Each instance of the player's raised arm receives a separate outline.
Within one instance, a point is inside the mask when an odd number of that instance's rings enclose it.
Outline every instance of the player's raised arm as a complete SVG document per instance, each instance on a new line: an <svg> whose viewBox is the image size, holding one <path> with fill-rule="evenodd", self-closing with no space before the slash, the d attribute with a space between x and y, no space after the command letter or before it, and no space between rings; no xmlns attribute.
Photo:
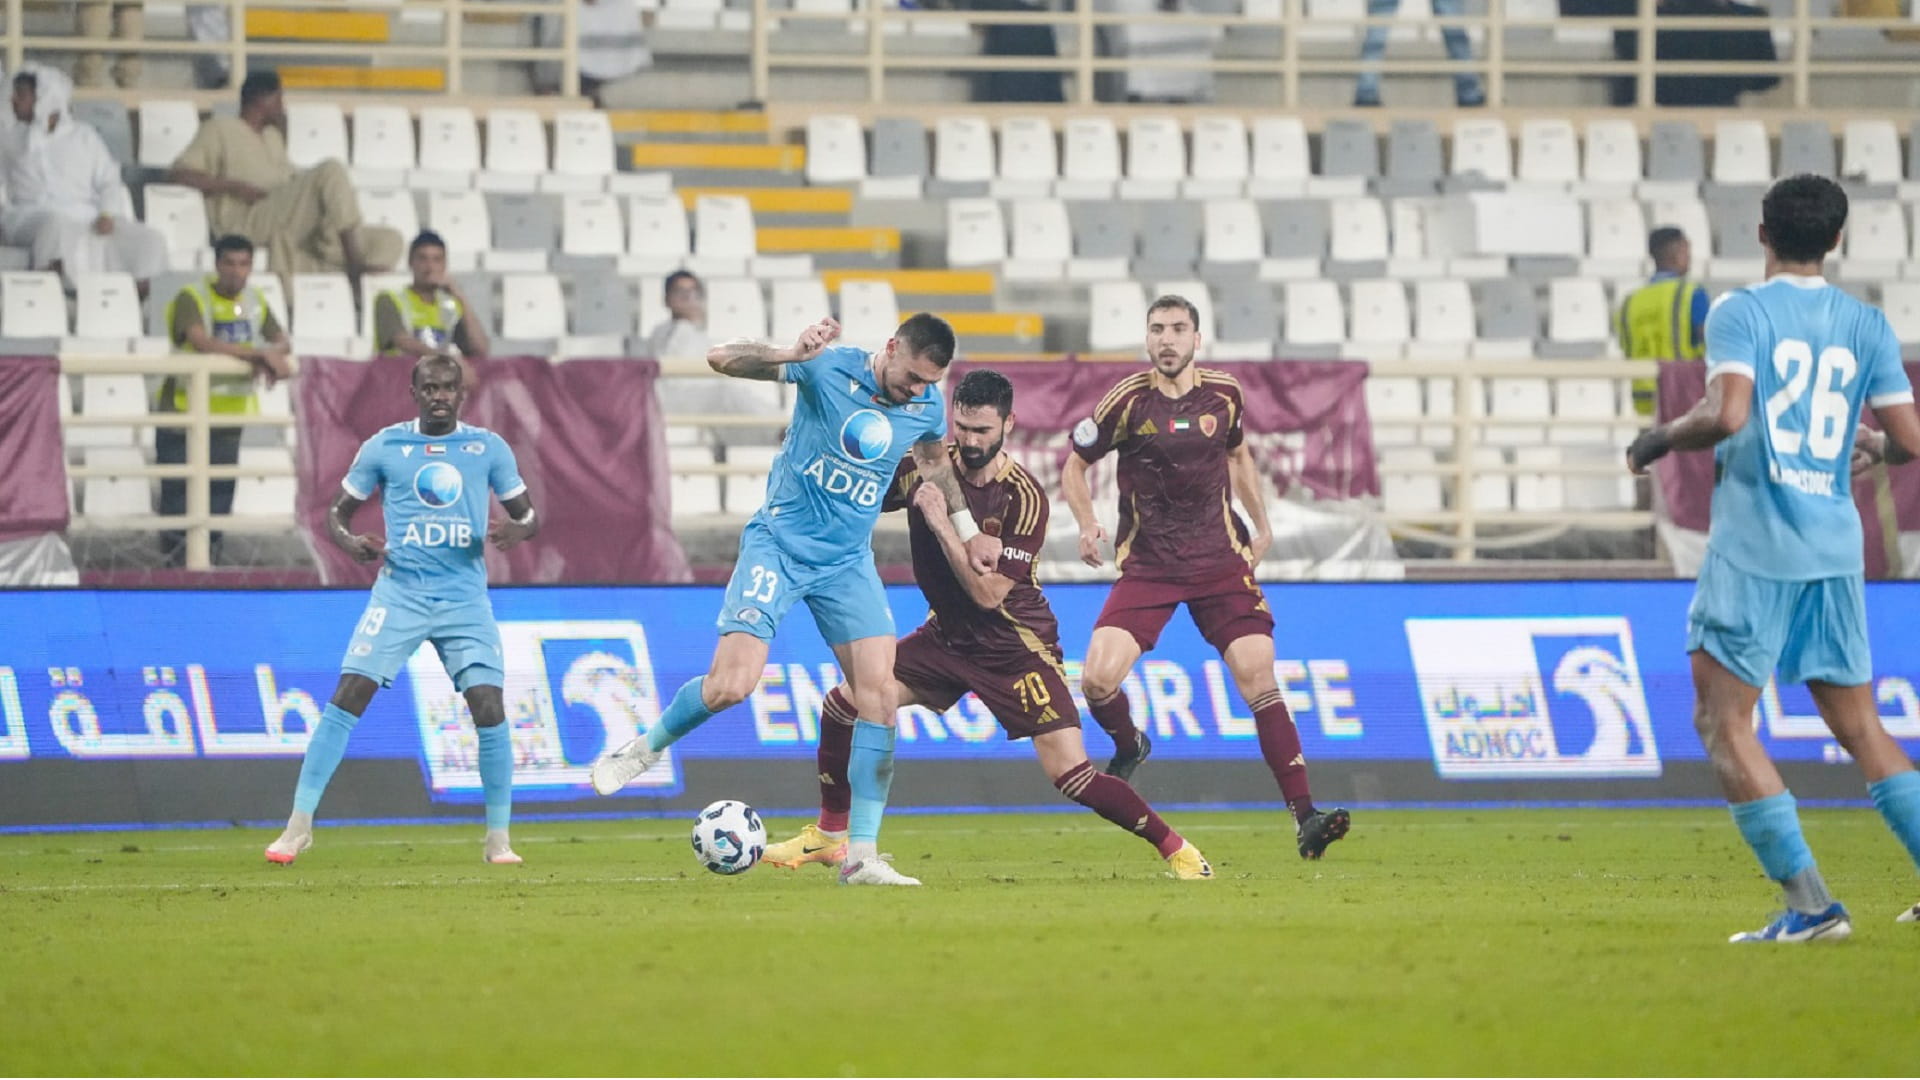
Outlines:
<svg viewBox="0 0 1920 1080"><path fill-rule="evenodd" d="M939 488L932 484L920 484L915 489L912 502L922 513L954 572L954 576L973 602L981 608L990 610L1000 607L1016 582L997 570L997 552L1000 543L995 540L996 562L993 568L981 569L972 559L967 547L960 539L952 524L947 500Z"/></svg>
<svg viewBox="0 0 1920 1080"><path fill-rule="evenodd" d="M343 490L329 508L328 519L329 535L335 544L360 562L374 562L385 554L384 538L370 534L356 535L351 530L351 519L366 500Z"/></svg>
<svg viewBox="0 0 1920 1080"><path fill-rule="evenodd" d="M762 381L777 381L780 377L780 369L783 365L811 361L840 336L841 328L837 321L829 316L804 330L794 346L784 349L744 340L723 343L710 348L706 359L714 371L731 377Z"/></svg>
<svg viewBox="0 0 1920 1080"><path fill-rule="evenodd" d="M912 456L924 486L935 487L944 498L948 507L961 508L947 515L948 520L969 554L971 565L981 573L990 573L997 565L1000 546L996 538L983 534L968 507L960 481L954 471L943 440L937 437L919 439L912 445Z"/></svg>

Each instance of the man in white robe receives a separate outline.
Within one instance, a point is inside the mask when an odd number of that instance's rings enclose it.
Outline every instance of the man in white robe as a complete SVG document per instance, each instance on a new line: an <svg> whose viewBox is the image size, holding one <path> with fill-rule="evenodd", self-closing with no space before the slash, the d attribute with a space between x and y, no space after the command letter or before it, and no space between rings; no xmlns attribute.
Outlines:
<svg viewBox="0 0 1920 1080"><path fill-rule="evenodd" d="M32 249L32 266L62 273L70 286L79 274L122 271L132 274L144 294L149 279L168 268L168 252L164 234L137 221L119 167L96 130L68 115L72 84L64 72L31 64L13 79L12 110L16 123L0 133L0 181L6 188L6 206L0 213L0 241Z"/></svg>

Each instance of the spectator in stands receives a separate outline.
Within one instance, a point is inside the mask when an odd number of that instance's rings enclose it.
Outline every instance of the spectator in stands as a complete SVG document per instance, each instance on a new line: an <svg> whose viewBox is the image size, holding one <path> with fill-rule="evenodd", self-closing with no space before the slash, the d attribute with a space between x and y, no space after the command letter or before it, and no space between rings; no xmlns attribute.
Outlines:
<svg viewBox="0 0 1920 1080"><path fill-rule="evenodd" d="M665 282L665 300L672 318L649 331L646 344L647 355L657 358L704 357L710 345L707 329L707 316L704 286L698 277L689 271L681 270L669 275Z"/></svg>
<svg viewBox="0 0 1920 1080"><path fill-rule="evenodd" d="M186 286L167 304L166 317L172 344L177 352L217 354L248 361L253 365L253 375L214 376L208 409L215 414L236 415L256 412L255 381L271 384L293 373L289 341L259 290L249 285L254 246L246 236L224 235L214 244L216 273L201 282ZM156 431L156 460L163 465L187 462L187 429L162 427ZM211 429L210 462L215 465L237 464L243 428L218 427ZM160 515L180 515L186 513L187 491L184 479L165 479L161 481ZM185 412L189 404L184 380L166 379L157 405L160 412ZM229 479L211 482L210 503L213 514L230 514L235 482ZM169 531L161 533L161 549L170 566L184 562L184 532Z"/></svg>
<svg viewBox="0 0 1920 1080"><path fill-rule="evenodd" d="M1657 269L1649 283L1633 291L1623 300L1617 319L1617 334L1624 354L1628 359L1677 360L1701 360L1704 356L1704 329L1710 305L1705 288L1688 277L1691 267L1691 246L1684 232L1679 228L1664 225L1649 234L1649 252ZM1658 380L1647 378L1634 380L1633 395L1636 412L1643 416L1653 416Z"/></svg>
<svg viewBox="0 0 1920 1080"><path fill-rule="evenodd" d="M144 38L144 2L99 2L84 0L76 5L76 28L78 36L105 40L110 37L135 42ZM75 61L75 79L81 86L96 87L106 85L105 56L97 52L82 53ZM139 82L143 65L138 53L119 55L113 66L113 81L120 87L133 87Z"/></svg>
<svg viewBox="0 0 1920 1080"><path fill-rule="evenodd" d="M592 99L596 107L606 107L602 95L606 83L632 76L652 66L654 60L646 43L645 28L651 23L652 13L642 11L638 0L582 0L575 13L575 25L580 93ZM560 45L564 21L555 15L537 18L541 46L555 49ZM559 92L561 77L560 64L535 64L535 82L542 92Z"/></svg>
<svg viewBox="0 0 1920 1080"><path fill-rule="evenodd" d="M410 243L408 263L413 279L409 286L383 291L376 301L374 315L376 345L382 356L450 355L456 358L484 358L490 345L487 333L448 271L445 241L437 232L423 231Z"/></svg>
<svg viewBox="0 0 1920 1080"><path fill-rule="evenodd" d="M150 278L168 267L165 236L131 217L131 201L117 163L96 130L68 114L72 85L65 74L47 66L31 65L13 78L11 115L18 121L0 134L0 181L7 191L7 206L0 214L0 240L32 250L32 266L64 274L70 286L75 275L94 272L131 272L144 297Z"/></svg>
<svg viewBox="0 0 1920 1080"><path fill-rule="evenodd" d="M306 170L296 171L287 156L285 107L279 75L269 72L250 74L242 84L239 116L209 118L173 165L169 179L204 192L214 233L246 235L265 248L274 271L283 274L345 271L357 288L360 275L393 267L401 255L405 238L391 228L363 225L357 196L344 163L332 158Z"/></svg>
<svg viewBox="0 0 1920 1080"><path fill-rule="evenodd" d="M1383 58L1390 28L1382 24L1366 28L1361 55L1362 65L1376 65L1362 68L1357 80L1354 103L1358 107L1378 107L1382 104L1380 86L1381 74L1377 66ZM1459 73L1454 76L1457 106L1478 108L1486 103L1480 78L1477 74ZM1472 60L1472 49L1466 30L1455 25L1442 28L1442 35L1448 58L1457 62ZM1367 15L1376 18L1392 16L1398 12L1400 0L1368 0ZM1431 0L1434 14L1443 17L1464 15L1464 0Z"/></svg>

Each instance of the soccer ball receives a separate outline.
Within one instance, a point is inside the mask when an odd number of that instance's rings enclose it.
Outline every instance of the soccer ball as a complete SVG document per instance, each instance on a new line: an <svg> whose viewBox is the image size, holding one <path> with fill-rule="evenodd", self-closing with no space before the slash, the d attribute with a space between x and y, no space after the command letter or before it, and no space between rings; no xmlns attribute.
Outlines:
<svg viewBox="0 0 1920 1080"><path fill-rule="evenodd" d="M742 873L756 865L764 852L766 841L765 826L756 811L745 803L733 799L713 802L699 813L692 829L691 844L696 857L706 869L725 876Z"/></svg>

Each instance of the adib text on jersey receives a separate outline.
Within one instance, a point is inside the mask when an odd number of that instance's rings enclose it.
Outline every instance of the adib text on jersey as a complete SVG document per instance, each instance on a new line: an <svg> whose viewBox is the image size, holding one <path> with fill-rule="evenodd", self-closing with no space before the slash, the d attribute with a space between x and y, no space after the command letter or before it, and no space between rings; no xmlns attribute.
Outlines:
<svg viewBox="0 0 1920 1080"><path fill-rule="evenodd" d="M791 557L812 566L825 567L869 556L871 533L897 464L916 440L946 437L945 407L940 390L931 386L906 404L893 404L880 391L866 351L844 346L826 349L811 361L784 365L781 377L797 387L793 419L770 476L766 503L756 515Z"/></svg>
<svg viewBox="0 0 1920 1080"><path fill-rule="evenodd" d="M1856 426L1864 406L1883 406L1913 400L1897 338L1881 312L1819 278L1782 275L1724 296L1711 311L1706 330L1709 378L1722 373L1744 374L1754 379L1752 408L1744 428L1715 447L1717 479L1711 506L1710 548L1748 574L1780 581L1806 581L1863 573L1863 536L1851 493L1850 462Z"/></svg>
<svg viewBox="0 0 1920 1080"><path fill-rule="evenodd" d="M510 447L495 432L461 423L449 434L429 436L420 432L418 420L385 427L364 443L341 486L349 495L367 500L377 488L381 493L387 550L382 576L398 584L439 598L481 594L486 588L484 548L491 496L509 500L526 490Z"/></svg>

